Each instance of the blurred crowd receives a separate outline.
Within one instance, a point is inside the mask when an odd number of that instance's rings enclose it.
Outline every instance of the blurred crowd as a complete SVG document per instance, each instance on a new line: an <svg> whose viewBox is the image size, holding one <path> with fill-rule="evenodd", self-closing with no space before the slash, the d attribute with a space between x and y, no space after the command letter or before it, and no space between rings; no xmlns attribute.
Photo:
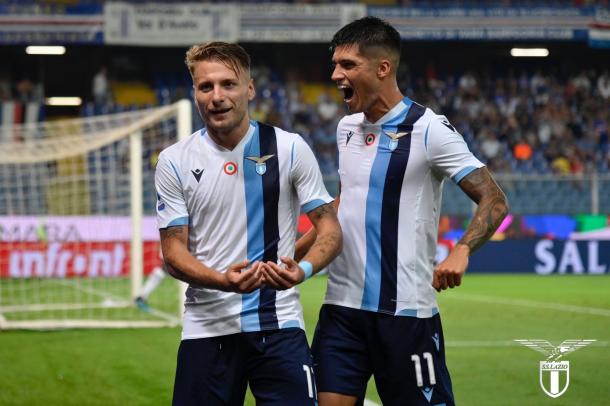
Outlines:
<svg viewBox="0 0 610 406"><path fill-rule="evenodd" d="M462 75L440 78L430 66L424 76L412 79L408 73L401 76L401 88L406 89L413 99L447 116L463 135L476 155L483 159L495 172L508 172L578 174L595 171L606 172L610 163L609 146L610 106L610 76L608 71L582 70L564 78L539 71L529 74L524 72L501 75L486 73L466 72Z"/></svg>
<svg viewBox="0 0 610 406"><path fill-rule="evenodd" d="M610 74L608 70L585 69L567 75L551 74L546 71L509 71L503 75L493 70L446 75L437 73L431 64L422 74L414 74L405 66L399 73L399 87L413 100L445 115L464 137L473 152L496 173L529 173L582 174L594 172L606 173L610 166ZM303 73L295 70L285 72L281 75L264 66L255 66L252 71L258 94L250 106L252 118L285 128L302 135L314 149L325 175L336 176L337 160L335 133L338 120L347 113L339 91L331 83L314 83L303 78ZM84 103L81 114L85 116L103 114L143 107L120 104L112 90L108 70L102 66L92 78L89 102ZM155 79L150 85L152 101L150 105L167 104L184 97L192 98L190 78L186 75L174 80ZM13 100L23 103L43 100L42 86L27 79L13 83L0 79L0 100ZM194 110L195 126L203 125Z"/></svg>
<svg viewBox="0 0 610 406"><path fill-rule="evenodd" d="M608 6L608 0L264 0L268 3L288 3L311 4L346 3L360 3L369 5L398 6L439 7L500 7L504 6L521 7L565 7L572 6L579 7L595 5L604 6ZM41 2L40 0L5 0L2 2L11 5L57 5L62 6L85 5L97 5L105 3L110 0L45 0ZM200 0L200 2L211 3L260 3L260 0ZM124 2L138 4L149 2L149 0L124 0Z"/></svg>

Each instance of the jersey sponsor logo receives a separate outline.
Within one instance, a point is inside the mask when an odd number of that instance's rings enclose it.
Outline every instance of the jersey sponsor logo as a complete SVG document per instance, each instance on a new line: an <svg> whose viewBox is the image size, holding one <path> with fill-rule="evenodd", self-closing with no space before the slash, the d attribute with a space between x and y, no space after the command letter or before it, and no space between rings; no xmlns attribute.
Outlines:
<svg viewBox="0 0 610 406"><path fill-rule="evenodd" d="M266 155L261 157L251 156L245 158L256 163L256 173L262 176L266 173L266 161L276 155L274 154L269 154L271 155Z"/></svg>
<svg viewBox="0 0 610 406"><path fill-rule="evenodd" d="M557 398L567 391L569 384L569 361L559 361L560 357L584 347L596 341L591 339L579 339L565 340L557 347L545 340L539 339L518 339L513 341L515 341L536 351L543 353L547 357L545 361L540 361L539 383L544 393L553 398Z"/></svg>
<svg viewBox="0 0 610 406"><path fill-rule="evenodd" d="M191 170L191 172L197 181L199 184L199 182L204 171L203 169L193 169L195 170Z"/></svg>
<svg viewBox="0 0 610 406"><path fill-rule="evenodd" d="M370 133L366 135L365 140L365 144L368 146L372 145L375 141L376 137L375 134L371 133Z"/></svg>
<svg viewBox="0 0 610 406"><path fill-rule="evenodd" d="M229 161L224 164L224 172L228 175L232 175L236 173L238 168L236 163Z"/></svg>
<svg viewBox="0 0 610 406"><path fill-rule="evenodd" d="M409 132L399 132L397 133L386 131L386 133L391 139L389 143L389 148L392 152L393 151L397 148L400 137L401 138L404 136L409 134Z"/></svg>
<svg viewBox="0 0 610 406"><path fill-rule="evenodd" d="M346 135L346 145L348 144L351 139L351 138L353 135L354 134L353 131L348 131Z"/></svg>

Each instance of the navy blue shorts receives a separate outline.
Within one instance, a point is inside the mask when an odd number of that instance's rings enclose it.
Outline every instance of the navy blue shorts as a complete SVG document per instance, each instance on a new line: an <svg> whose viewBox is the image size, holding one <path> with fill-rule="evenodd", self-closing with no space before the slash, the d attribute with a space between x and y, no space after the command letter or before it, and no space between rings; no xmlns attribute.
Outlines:
<svg viewBox="0 0 610 406"><path fill-rule="evenodd" d="M244 404L246 389L248 383L258 405L303 405L312 406L316 404L316 393L311 354L304 332L298 328L291 328L263 332L241 333L217 337L183 340L179 348L173 399L173 405L206 405L240 406Z"/></svg>
<svg viewBox="0 0 610 406"><path fill-rule="evenodd" d="M388 315L374 312L331 305L322 305L312 347L318 392L329 392L355 396L362 400L366 391L366 385L373 374L379 395L384 406L402 405L454 405L451 381L445 361L444 342L440 318L438 314L430 318L423 319Z"/></svg>

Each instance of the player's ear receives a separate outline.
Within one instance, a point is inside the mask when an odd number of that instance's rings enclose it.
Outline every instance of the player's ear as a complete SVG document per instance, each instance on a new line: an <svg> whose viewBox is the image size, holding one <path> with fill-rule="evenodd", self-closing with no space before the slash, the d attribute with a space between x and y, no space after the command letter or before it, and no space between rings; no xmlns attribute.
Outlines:
<svg viewBox="0 0 610 406"><path fill-rule="evenodd" d="M252 79L250 79L248 86L248 100L251 101L255 98L256 94L255 88L254 85L254 80Z"/></svg>
<svg viewBox="0 0 610 406"><path fill-rule="evenodd" d="M377 71L377 75L379 79L385 78L386 76L390 75L392 69L391 68L392 65L390 60L386 59L380 59L378 64Z"/></svg>

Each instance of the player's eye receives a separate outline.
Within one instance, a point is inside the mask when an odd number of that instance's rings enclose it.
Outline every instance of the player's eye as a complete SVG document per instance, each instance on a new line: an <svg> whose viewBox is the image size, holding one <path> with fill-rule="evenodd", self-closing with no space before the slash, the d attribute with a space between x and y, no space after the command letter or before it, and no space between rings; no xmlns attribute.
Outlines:
<svg viewBox="0 0 610 406"><path fill-rule="evenodd" d="M210 84L208 83L204 83L199 86L199 90L203 92L208 92L212 90L213 88L214 87Z"/></svg>

